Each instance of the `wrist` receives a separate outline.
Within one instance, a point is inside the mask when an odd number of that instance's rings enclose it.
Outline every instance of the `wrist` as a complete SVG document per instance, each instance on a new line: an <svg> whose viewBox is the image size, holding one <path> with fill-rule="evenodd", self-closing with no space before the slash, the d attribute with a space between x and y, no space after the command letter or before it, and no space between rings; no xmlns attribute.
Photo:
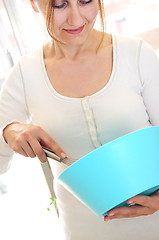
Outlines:
<svg viewBox="0 0 159 240"><path fill-rule="evenodd" d="M2 132L2 136L5 142L8 144L7 137L7 130L8 130L10 126L17 124L19 124L19 122L13 121L8 123L3 127Z"/></svg>

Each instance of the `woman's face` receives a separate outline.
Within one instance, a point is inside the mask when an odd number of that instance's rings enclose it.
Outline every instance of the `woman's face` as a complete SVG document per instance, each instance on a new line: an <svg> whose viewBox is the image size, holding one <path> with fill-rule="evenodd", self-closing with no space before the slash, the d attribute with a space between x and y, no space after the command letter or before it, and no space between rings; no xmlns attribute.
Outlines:
<svg viewBox="0 0 159 240"><path fill-rule="evenodd" d="M98 0L55 0L54 9L54 23L53 21L54 30L53 34L57 39L66 44L77 45L81 45L87 38L89 33L92 29L94 25L99 9L98 2ZM48 0L31 0L31 2L34 2L38 10L43 16L44 17L46 17L46 8Z"/></svg>

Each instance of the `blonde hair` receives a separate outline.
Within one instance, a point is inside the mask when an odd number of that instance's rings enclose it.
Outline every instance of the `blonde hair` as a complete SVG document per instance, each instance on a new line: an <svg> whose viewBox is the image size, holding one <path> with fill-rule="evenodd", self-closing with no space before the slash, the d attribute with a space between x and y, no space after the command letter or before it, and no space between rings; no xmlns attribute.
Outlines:
<svg viewBox="0 0 159 240"><path fill-rule="evenodd" d="M53 39L58 42L61 42L53 35L54 29L53 19L54 15L54 6L53 8L55 1L56 0L53 0L48 2L47 11L46 20L46 24L47 30L52 39ZM104 38L105 26L105 14L103 0L98 0L99 10L99 14L100 18L101 26L102 33L100 42L97 48L97 52Z"/></svg>

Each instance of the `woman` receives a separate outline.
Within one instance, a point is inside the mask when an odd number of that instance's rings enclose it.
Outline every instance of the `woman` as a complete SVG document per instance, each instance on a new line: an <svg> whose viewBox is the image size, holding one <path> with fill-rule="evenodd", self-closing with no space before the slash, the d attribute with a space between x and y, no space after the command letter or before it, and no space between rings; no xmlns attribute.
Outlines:
<svg viewBox="0 0 159 240"><path fill-rule="evenodd" d="M30 55L22 57L18 63L13 68L3 87L0 102L0 122L2 133L0 140L0 150L1 174L9 168L11 158L14 152L33 158L37 156L41 162L46 162L46 156L42 149L42 145L51 149L59 156L63 158L68 157L71 163L98 147L120 136L139 129L159 124L159 113L158 109L159 97L159 61L152 48L141 40L108 34L97 31L93 28L98 12L100 13L101 21L104 29L103 10L101 0L30 0L34 10L42 15L46 21L48 31L52 38L45 46ZM56 180L57 176L68 166L64 164L54 163L55 188L61 223L64 229L66 240L85 240L92 239L109 240L140 239L155 240L159 238L159 230L158 226L159 216L159 194L152 196L137 196L127 201L141 206L121 207L110 211L105 219L100 219L59 184Z"/></svg>

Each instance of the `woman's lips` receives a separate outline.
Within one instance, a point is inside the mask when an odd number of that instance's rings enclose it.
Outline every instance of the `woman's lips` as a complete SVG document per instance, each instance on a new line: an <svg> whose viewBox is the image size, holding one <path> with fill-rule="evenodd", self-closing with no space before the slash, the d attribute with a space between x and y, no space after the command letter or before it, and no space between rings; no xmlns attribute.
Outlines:
<svg viewBox="0 0 159 240"><path fill-rule="evenodd" d="M82 33L82 31L84 27L84 24L82 27L75 29L64 29L67 33L72 34L79 34L81 31Z"/></svg>

